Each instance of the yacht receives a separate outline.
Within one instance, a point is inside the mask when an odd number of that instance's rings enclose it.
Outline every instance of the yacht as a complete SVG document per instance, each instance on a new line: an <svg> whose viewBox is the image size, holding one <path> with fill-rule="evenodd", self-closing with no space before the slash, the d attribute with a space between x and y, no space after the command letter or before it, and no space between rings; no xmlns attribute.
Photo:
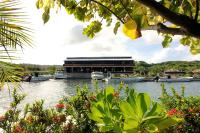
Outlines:
<svg viewBox="0 0 200 133"><path fill-rule="evenodd" d="M160 82L189 82L193 80L193 77L180 77L178 78L161 78L157 81Z"/></svg>
<svg viewBox="0 0 200 133"><path fill-rule="evenodd" d="M49 77L41 76L35 77L37 76L32 76L30 82L36 82L41 81L45 81L49 80Z"/></svg>
<svg viewBox="0 0 200 133"><path fill-rule="evenodd" d="M103 72L92 72L91 74L91 78L97 80L101 80L105 78Z"/></svg>
<svg viewBox="0 0 200 133"><path fill-rule="evenodd" d="M54 78L57 79L66 79L66 76L65 76L63 71L59 71L55 73Z"/></svg>

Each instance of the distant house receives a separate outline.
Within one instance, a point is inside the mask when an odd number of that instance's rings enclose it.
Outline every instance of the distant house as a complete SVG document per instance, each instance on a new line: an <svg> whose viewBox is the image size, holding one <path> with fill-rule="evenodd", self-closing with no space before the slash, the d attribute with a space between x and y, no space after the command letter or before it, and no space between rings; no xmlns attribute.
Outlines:
<svg viewBox="0 0 200 133"><path fill-rule="evenodd" d="M200 78L200 69L197 69L192 71L194 79L195 78Z"/></svg>
<svg viewBox="0 0 200 133"><path fill-rule="evenodd" d="M164 74L167 78L171 79L169 78L177 78L182 76L186 73L184 71L174 70L168 70L164 72Z"/></svg>
<svg viewBox="0 0 200 133"><path fill-rule="evenodd" d="M94 72L99 72L115 74L132 74L133 72L134 60L131 58L133 57L68 57L64 62L64 69L66 77L67 78L91 78L91 73Z"/></svg>

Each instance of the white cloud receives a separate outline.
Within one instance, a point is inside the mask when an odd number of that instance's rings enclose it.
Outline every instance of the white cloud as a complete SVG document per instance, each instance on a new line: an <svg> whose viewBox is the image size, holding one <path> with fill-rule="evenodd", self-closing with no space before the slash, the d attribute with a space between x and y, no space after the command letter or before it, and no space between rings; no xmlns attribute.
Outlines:
<svg viewBox="0 0 200 133"><path fill-rule="evenodd" d="M146 43L146 44L153 45L157 44L161 44L161 43L163 39L164 38L155 31L148 30L146 31L142 31L142 36L144 40Z"/></svg>
<svg viewBox="0 0 200 133"><path fill-rule="evenodd" d="M171 48L166 48L164 49L163 49L159 51L154 53L153 56L148 59L148 62L151 63L156 63L165 61L165 58L166 60L169 52L170 52Z"/></svg>

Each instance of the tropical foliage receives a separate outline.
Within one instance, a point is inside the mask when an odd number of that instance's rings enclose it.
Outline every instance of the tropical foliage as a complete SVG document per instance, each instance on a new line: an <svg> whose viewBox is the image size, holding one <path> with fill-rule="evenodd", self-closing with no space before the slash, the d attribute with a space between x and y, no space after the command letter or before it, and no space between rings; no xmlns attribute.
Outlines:
<svg viewBox="0 0 200 133"><path fill-rule="evenodd" d="M22 73L22 69L12 64L11 63L12 60L17 59L15 55L17 51L18 48L24 49L22 48L26 45L30 45L31 44L30 33L30 29L26 27L27 23L26 17L22 10L23 9L19 7L21 3L17 0L4 0L0 1L0 89L5 81L9 81L13 82L20 81L20 78Z"/></svg>
<svg viewBox="0 0 200 133"><path fill-rule="evenodd" d="M156 132L165 131L168 127L176 125L184 120L175 116L169 116L164 108L159 103L151 101L149 95L145 93L137 93L133 90L121 85L117 90L112 87L107 87L103 89L96 88L94 92L90 92L86 86L82 88L78 87L76 95L69 97L64 98L53 108L44 108L43 105L44 101L37 101L31 105L29 104L26 105L23 111L17 108L17 105L26 97L22 94L18 94L16 90L13 91L13 101L10 105L9 109L4 115L0 116L0 126L4 131L8 133L12 132L15 133L20 132L24 133L31 132L37 133L46 132L51 133L56 132L60 133L61 132L79 133L92 132L118 132L116 133L125 132L129 133L140 132Z"/></svg>
<svg viewBox="0 0 200 133"><path fill-rule="evenodd" d="M83 34L84 34L92 38L97 33L102 29L104 23L108 26L115 22L114 30L113 30L116 35L117 31L121 24L123 25L123 30L124 34L132 39L135 39L141 36L141 30L155 30L165 37L162 43L163 47L168 47L173 39L173 35L181 35L180 42L181 44L189 46L192 54L200 53L200 17L200 4L199 0L78 0L37 0L36 5L38 9L43 8L44 10L42 17L45 23L49 20L50 16L50 9L56 7L60 8L61 6L65 8L68 14L73 14L76 19L80 21L87 22L92 22L83 30ZM118 20L113 19L114 17Z"/></svg>
<svg viewBox="0 0 200 133"><path fill-rule="evenodd" d="M194 97L190 96L191 97L185 97L185 89L186 88L182 87L181 92L181 94L177 94L179 93L173 88L171 88L172 94L167 93L166 89L165 88L163 84L162 87L162 95L160 98L161 101L164 108L165 107L168 111L168 115L173 116L182 117L186 120L183 123L172 128L174 132L181 132L179 133L186 132L196 133L200 132L200 97L198 96ZM169 129L168 132L170 132Z"/></svg>
<svg viewBox="0 0 200 133"><path fill-rule="evenodd" d="M198 70L199 70L200 66L200 62L196 61L189 62L185 61L172 61L154 64L149 64L145 62L141 61L137 62L136 61L134 68L134 74L138 76L144 76L148 77L157 76L155 75L160 74L160 76L164 76L164 71L173 70L177 70L185 72L186 73L182 76L194 76L193 71Z"/></svg>

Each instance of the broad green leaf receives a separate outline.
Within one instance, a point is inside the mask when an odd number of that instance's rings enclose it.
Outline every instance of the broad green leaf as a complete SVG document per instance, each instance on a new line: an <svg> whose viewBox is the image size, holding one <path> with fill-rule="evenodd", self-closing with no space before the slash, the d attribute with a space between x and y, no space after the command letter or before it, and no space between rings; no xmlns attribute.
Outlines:
<svg viewBox="0 0 200 133"><path fill-rule="evenodd" d="M124 101L120 103L120 108L125 118L129 118L136 119L137 118L136 115L138 114L133 113L136 111L134 111L132 106L127 102Z"/></svg>
<svg viewBox="0 0 200 133"><path fill-rule="evenodd" d="M127 118L129 119L125 119L124 124L124 128L122 129L127 130L132 130L136 129L139 125L138 121L135 120L135 119Z"/></svg>
<svg viewBox="0 0 200 133"><path fill-rule="evenodd" d="M177 124L183 121L183 119L179 118L169 117L167 117L161 120L157 121L158 122L154 124L158 127L159 130L169 128L169 127Z"/></svg>
<svg viewBox="0 0 200 133"><path fill-rule="evenodd" d="M154 103L152 108L151 109L145 116L146 117L158 114L162 113L161 110L162 112L161 108L160 103L159 105L156 101L156 103Z"/></svg>
<svg viewBox="0 0 200 133"><path fill-rule="evenodd" d="M146 128L148 132L152 133L157 132L158 132L158 127L157 126L153 124L149 124L147 128Z"/></svg>
<svg viewBox="0 0 200 133"><path fill-rule="evenodd" d="M100 128L100 132L107 132L112 130L113 128L113 126L111 124L110 126L108 125L106 126L101 126Z"/></svg>
<svg viewBox="0 0 200 133"><path fill-rule="evenodd" d="M137 106L139 110L139 112L138 112L140 116L140 117L144 117L143 116L150 108L151 100L149 95L145 93L139 93L137 96L136 102L138 106Z"/></svg>
<svg viewBox="0 0 200 133"><path fill-rule="evenodd" d="M114 93L114 88L111 86L109 86L105 88L105 92L106 96L107 96Z"/></svg>
<svg viewBox="0 0 200 133"><path fill-rule="evenodd" d="M103 123L102 116L103 118L103 114L94 106L92 106L91 109L91 113L89 115L90 119L91 119L99 123Z"/></svg>

